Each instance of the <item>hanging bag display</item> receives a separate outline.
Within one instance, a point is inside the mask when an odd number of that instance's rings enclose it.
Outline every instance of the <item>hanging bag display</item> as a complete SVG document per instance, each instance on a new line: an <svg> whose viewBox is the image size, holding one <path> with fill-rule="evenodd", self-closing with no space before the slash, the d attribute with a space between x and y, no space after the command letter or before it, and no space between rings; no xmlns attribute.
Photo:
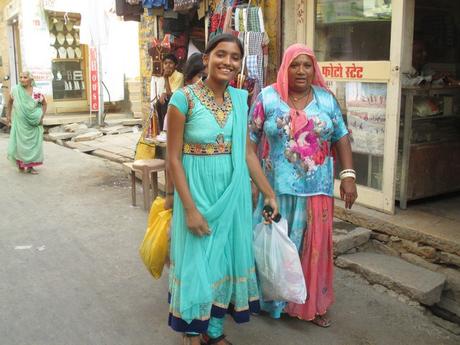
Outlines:
<svg viewBox="0 0 460 345"><path fill-rule="evenodd" d="M187 12L191 10L198 9L199 5L199 0L174 0L174 11L179 12Z"/></svg>
<svg viewBox="0 0 460 345"><path fill-rule="evenodd" d="M254 241L253 245L258 277L262 292L262 296L265 301L271 301L275 300L293 302L299 304L304 304L307 296L305 280L296 246L290 239L288 235L288 225L286 219L281 219L278 223L274 222L267 224L261 223L256 226L254 233Z"/></svg>
<svg viewBox="0 0 460 345"><path fill-rule="evenodd" d="M155 158L155 146L151 140L159 134L159 123L157 111L155 106L152 106L149 116L143 124L142 133L136 146L135 153L135 160L150 159Z"/></svg>
<svg viewBox="0 0 460 345"><path fill-rule="evenodd" d="M151 207L148 220L148 226L143 240L139 249L139 254L147 269L155 279L160 279L169 251L169 228L172 215L172 209L164 210L165 201L163 198L157 197Z"/></svg>

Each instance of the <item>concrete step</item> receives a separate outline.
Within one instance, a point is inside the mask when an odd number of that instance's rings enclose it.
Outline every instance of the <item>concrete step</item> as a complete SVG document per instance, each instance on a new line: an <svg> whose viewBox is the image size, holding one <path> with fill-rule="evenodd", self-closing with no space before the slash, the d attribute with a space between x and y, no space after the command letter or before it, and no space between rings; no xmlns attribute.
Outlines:
<svg viewBox="0 0 460 345"><path fill-rule="evenodd" d="M334 255L339 255L343 254L368 242L372 231L364 228L359 227L349 231L344 232L346 233L337 233L337 231L334 231L333 240L333 245Z"/></svg>
<svg viewBox="0 0 460 345"><path fill-rule="evenodd" d="M338 257L335 262L338 267L349 269L362 275L370 282L374 284L379 284L397 292L405 295L425 305L432 305L440 301L442 291L444 287L446 280L444 275L409 263L397 257L365 252L361 252L355 254L345 255Z"/></svg>

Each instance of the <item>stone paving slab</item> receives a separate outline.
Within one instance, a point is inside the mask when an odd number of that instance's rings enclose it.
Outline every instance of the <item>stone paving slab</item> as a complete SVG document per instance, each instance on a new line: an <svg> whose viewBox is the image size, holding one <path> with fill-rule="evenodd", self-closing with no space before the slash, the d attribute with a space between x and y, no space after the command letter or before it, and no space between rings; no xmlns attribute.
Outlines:
<svg viewBox="0 0 460 345"><path fill-rule="evenodd" d="M363 276L372 283L382 285L397 292L402 293L426 305L432 305L440 301L441 295L446 279L444 275L426 269L409 263L399 258L386 255L364 252L354 254L339 256L335 262L337 266L355 271Z"/></svg>
<svg viewBox="0 0 460 345"><path fill-rule="evenodd" d="M358 247L368 242L370 238L371 231L367 229L360 227L352 230L345 234L334 234L333 239L333 246L335 255L340 255L345 253L351 249Z"/></svg>

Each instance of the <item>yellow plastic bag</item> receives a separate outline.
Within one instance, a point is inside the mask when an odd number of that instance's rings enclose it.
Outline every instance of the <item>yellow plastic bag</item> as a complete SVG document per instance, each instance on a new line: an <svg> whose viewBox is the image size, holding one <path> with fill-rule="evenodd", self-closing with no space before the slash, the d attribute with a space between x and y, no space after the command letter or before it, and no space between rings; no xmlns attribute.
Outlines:
<svg viewBox="0 0 460 345"><path fill-rule="evenodd" d="M144 238L139 250L140 255L146 267L155 279L159 279L162 273L169 249L168 232L172 214L172 209L166 210L164 208L165 201L163 198L157 197L153 203L149 214L148 225Z"/></svg>

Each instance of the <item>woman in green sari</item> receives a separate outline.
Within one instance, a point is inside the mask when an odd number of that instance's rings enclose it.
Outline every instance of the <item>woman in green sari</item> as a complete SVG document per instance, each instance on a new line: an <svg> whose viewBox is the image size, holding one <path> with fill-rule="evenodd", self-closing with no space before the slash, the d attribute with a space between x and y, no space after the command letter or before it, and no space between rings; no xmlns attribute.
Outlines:
<svg viewBox="0 0 460 345"><path fill-rule="evenodd" d="M274 209L273 218L277 213L277 206L273 192L260 167L258 158L247 146L248 141L247 126L247 92L227 85L241 69L243 50L239 39L231 35L219 35L209 42L203 60L208 69L208 78L175 92L169 103L167 141L169 171L175 185L173 217L171 231L171 258L169 292L170 307L169 324L175 331L184 333L184 344L197 345L206 337L207 344L230 345L223 333L224 316L229 313L236 322L247 322L251 313L259 310L259 300L254 258L252 248L252 233L251 216L252 208L250 178L260 187L265 197L265 203Z"/></svg>
<svg viewBox="0 0 460 345"><path fill-rule="evenodd" d="M43 160L43 129L42 122L47 106L46 100L35 86L33 78L30 72L22 72L20 75L20 84L13 87L8 104L7 115L7 122L11 127L10 136L7 154L9 160L16 164L20 172L27 172L33 174L38 174L34 167L42 164Z"/></svg>

